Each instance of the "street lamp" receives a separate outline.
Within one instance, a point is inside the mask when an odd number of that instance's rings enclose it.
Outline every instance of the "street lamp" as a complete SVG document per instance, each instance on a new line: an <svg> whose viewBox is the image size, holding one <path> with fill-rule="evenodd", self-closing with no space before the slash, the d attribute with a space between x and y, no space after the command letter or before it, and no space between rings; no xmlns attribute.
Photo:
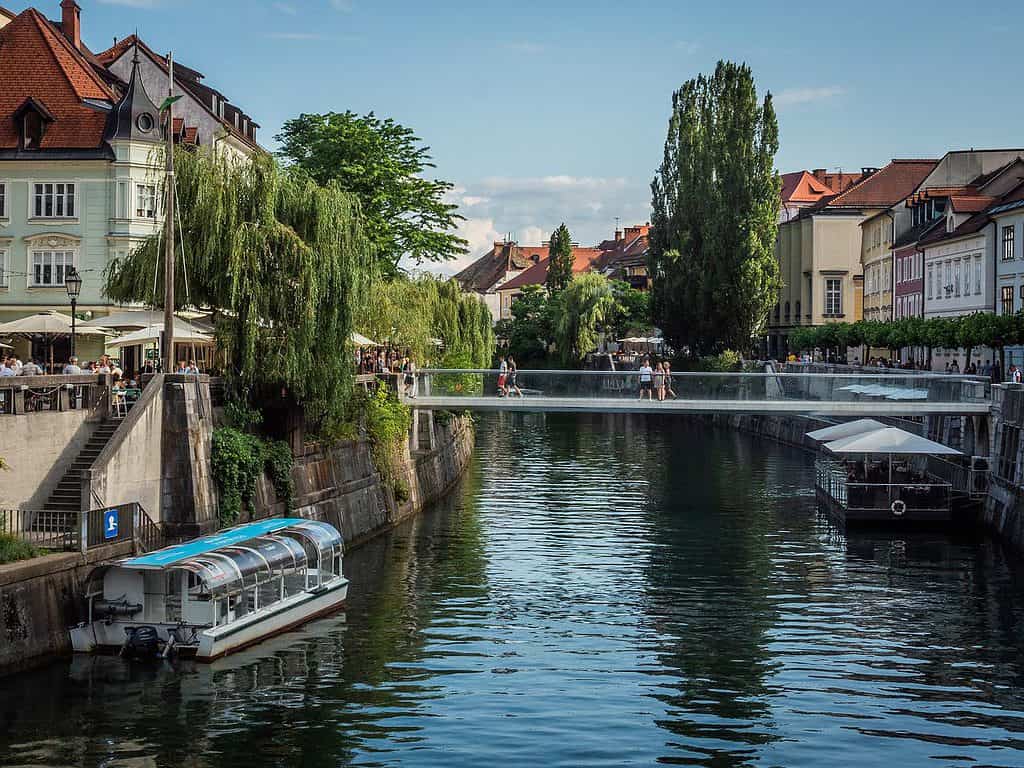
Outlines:
<svg viewBox="0 0 1024 768"><path fill-rule="evenodd" d="M65 274L65 282L67 293L70 299L71 305L71 356L75 357L76 329L76 311L77 301L80 294L82 283L82 278L72 265Z"/></svg>

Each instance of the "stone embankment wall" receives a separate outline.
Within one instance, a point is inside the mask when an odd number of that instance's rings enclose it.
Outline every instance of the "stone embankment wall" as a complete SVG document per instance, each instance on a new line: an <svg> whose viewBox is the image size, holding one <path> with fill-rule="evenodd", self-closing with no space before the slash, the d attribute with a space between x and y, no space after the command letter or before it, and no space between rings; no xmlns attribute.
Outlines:
<svg viewBox="0 0 1024 768"><path fill-rule="evenodd" d="M1024 386L1007 384L993 387L993 444L989 490L983 514L985 523L1018 551L1024 552L1024 452L1024 443L1021 439L1021 433L1024 428Z"/></svg>
<svg viewBox="0 0 1024 768"><path fill-rule="evenodd" d="M0 565L0 676L28 668L71 651L68 628L87 617L82 615L85 583L96 564L104 560L131 555L131 542L126 542L95 550L87 554L56 554L18 563Z"/></svg>
<svg viewBox="0 0 1024 768"><path fill-rule="evenodd" d="M100 419L95 417L86 409L59 412L55 411L3 416L4 431L0 437L0 455L8 466L8 470L0 472L0 508L13 509L40 509L53 489L88 441Z"/></svg>
<svg viewBox="0 0 1024 768"><path fill-rule="evenodd" d="M347 442L327 448L314 444L308 446L305 455L296 458L292 473L294 487L293 514L330 523L342 531L348 548L392 527L447 494L463 474L470 460L474 443L474 435L471 420L453 416L446 424L432 421L433 439L423 441L424 450L412 450L405 445L398 458L403 484L408 490L408 498L401 502L396 499L393 489L383 481L373 464L368 443L364 441ZM258 483L252 519L285 514L284 504L277 498L270 480L264 477Z"/></svg>

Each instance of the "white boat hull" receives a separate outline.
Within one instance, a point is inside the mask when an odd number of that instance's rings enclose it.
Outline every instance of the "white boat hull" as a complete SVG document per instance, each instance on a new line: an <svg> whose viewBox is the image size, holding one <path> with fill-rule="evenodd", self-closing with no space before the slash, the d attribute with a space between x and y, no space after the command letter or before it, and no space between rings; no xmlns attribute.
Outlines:
<svg viewBox="0 0 1024 768"><path fill-rule="evenodd" d="M346 600L349 581L343 578L336 578L319 588L297 594L221 626L197 629L198 646L178 646L182 652L194 650L197 659L208 662L299 626L307 622L338 610ZM155 629L161 641L166 643L178 625L126 620L99 620L70 629L73 650L77 652L95 652L103 649L116 650L122 647L128 630L141 626L150 626Z"/></svg>

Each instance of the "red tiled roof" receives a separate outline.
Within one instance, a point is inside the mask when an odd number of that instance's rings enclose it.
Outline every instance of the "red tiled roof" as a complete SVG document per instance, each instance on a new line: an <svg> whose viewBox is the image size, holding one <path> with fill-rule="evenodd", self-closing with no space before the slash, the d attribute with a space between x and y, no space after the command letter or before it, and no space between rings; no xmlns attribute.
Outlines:
<svg viewBox="0 0 1024 768"><path fill-rule="evenodd" d="M785 174L781 176L782 181L781 200L783 204L793 202L817 202L822 196L837 194L829 186L809 172L805 170Z"/></svg>
<svg viewBox="0 0 1024 768"><path fill-rule="evenodd" d="M542 261L518 275L506 283L498 287L498 291L517 289L530 285L540 285L546 282L549 259L546 254ZM588 248L574 247L572 251L573 255L573 273L578 274L586 271L594 267L605 252L597 248ZM542 248L547 253L547 247Z"/></svg>
<svg viewBox="0 0 1024 768"><path fill-rule="evenodd" d="M113 102L117 98L81 53L53 28L52 24L33 9L28 9L0 29L0 82L4 86L0 93L0 148L16 148L19 143L18 133L11 117L28 98L33 98L45 106L54 117L43 138L41 149L67 149L96 148L102 145L107 116L105 112L83 105L84 98Z"/></svg>
<svg viewBox="0 0 1024 768"><path fill-rule="evenodd" d="M885 167L869 175L830 201L826 207L831 208L887 208L899 202L912 193L937 164L938 160L928 159L895 159Z"/></svg>
<svg viewBox="0 0 1024 768"><path fill-rule="evenodd" d="M978 213L984 210L993 202L994 198L989 196L975 195L954 195L950 197L950 203L953 211L957 213Z"/></svg>

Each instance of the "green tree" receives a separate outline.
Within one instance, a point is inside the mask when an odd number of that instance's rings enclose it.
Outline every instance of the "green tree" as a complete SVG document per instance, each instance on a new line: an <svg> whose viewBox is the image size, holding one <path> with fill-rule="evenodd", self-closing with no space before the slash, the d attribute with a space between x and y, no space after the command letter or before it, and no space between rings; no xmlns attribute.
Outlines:
<svg viewBox="0 0 1024 768"><path fill-rule="evenodd" d="M407 255L417 263L446 261L466 252L467 242L452 232L462 218L444 198L454 185L447 182L423 177L423 172L434 167L428 151L412 131L389 118L383 120L370 113L362 117L348 110L344 113L304 114L287 121L276 138L281 143L280 156L324 186L335 182L359 199L366 222L366 232L384 274L396 274L400 260Z"/></svg>
<svg viewBox="0 0 1024 768"><path fill-rule="evenodd" d="M263 393L278 395L283 389L304 407L311 424L342 420L353 377L351 342L354 312L365 288L371 258L357 199L334 185L323 187L310 179L283 172L272 158L260 154L250 161L229 160L206 151L182 152L176 160L177 194L186 267L177 269L175 295L179 308L187 302L216 310L218 344L227 356L226 374L230 388L245 399ZM162 303L162 233L149 237L134 252L110 263L104 276L104 295L116 302Z"/></svg>
<svg viewBox="0 0 1024 768"><path fill-rule="evenodd" d="M512 317L501 321L494 331L504 341L508 352L513 355L520 364L528 360L542 360L546 355L548 349L554 340L555 312L559 302L552 299L541 286L525 286L523 291L513 302L511 306Z"/></svg>
<svg viewBox="0 0 1024 768"><path fill-rule="evenodd" d="M564 363L577 364L585 358L586 354L596 348L600 333L615 312L617 306L609 280L598 273L588 272L574 277L559 297L561 304L555 329L556 345Z"/></svg>
<svg viewBox="0 0 1024 768"><path fill-rule="evenodd" d="M612 331L618 339L627 336L634 332L644 331L646 335L651 335L645 332L651 330L650 305L650 292L635 289L627 282L614 279L611 283L613 294L618 305L610 324Z"/></svg>
<svg viewBox="0 0 1024 768"><path fill-rule="evenodd" d="M554 295L567 287L573 276L573 260L571 236L569 231L563 222L551 235L549 246L549 258L546 282L546 286L550 294Z"/></svg>
<svg viewBox="0 0 1024 768"><path fill-rule="evenodd" d="M771 307L776 303L780 282L775 249L781 183L773 164L778 145L778 128L770 93L759 104L750 67L720 61L714 74L688 81L673 96L663 161L652 182L652 222L649 266L652 277L652 317L674 348L689 345L698 355L729 348L744 350L760 335Z"/></svg>

